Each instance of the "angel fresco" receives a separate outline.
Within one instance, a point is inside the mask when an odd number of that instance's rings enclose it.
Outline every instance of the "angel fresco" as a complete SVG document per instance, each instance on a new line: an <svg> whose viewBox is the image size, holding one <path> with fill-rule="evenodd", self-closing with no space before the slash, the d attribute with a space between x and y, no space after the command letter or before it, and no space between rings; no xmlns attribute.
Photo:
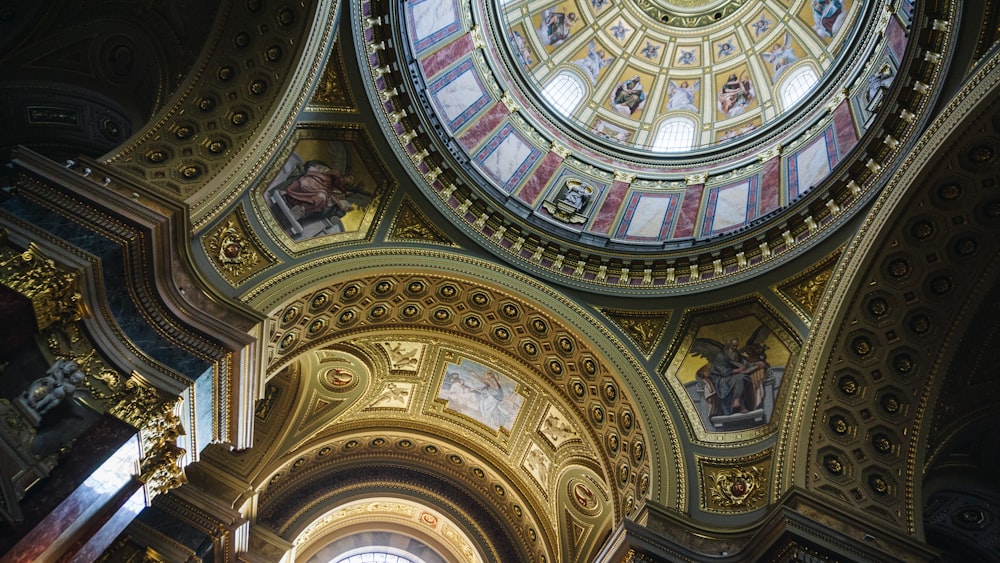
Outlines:
<svg viewBox="0 0 1000 563"><path fill-rule="evenodd" d="M752 25L756 38L767 32L773 22L765 16L767 14L762 13L759 20L755 21Z"/></svg>
<svg viewBox="0 0 1000 563"><path fill-rule="evenodd" d="M814 24L813 28L816 33L825 38L831 38L838 32L842 25L845 16L842 0L811 0L811 9L813 14Z"/></svg>
<svg viewBox="0 0 1000 563"><path fill-rule="evenodd" d="M734 40L730 39L722 43L718 44L718 51L717 58L725 58L730 56L735 53L735 48L732 41Z"/></svg>
<svg viewBox="0 0 1000 563"><path fill-rule="evenodd" d="M774 43L769 51L761 53L761 57L772 65L773 72L772 77L772 83L776 82L781 75L790 65L798 60L792 47L792 41L791 34L786 32L784 36L784 43Z"/></svg>
<svg viewBox="0 0 1000 563"><path fill-rule="evenodd" d="M586 57L573 61L573 63L586 73L591 80L592 84L596 85L601 69L611 63L615 58L605 55L604 49L598 49L595 41L591 40L588 44L588 52Z"/></svg>
<svg viewBox="0 0 1000 563"><path fill-rule="evenodd" d="M661 46L657 45L653 45L648 39L645 46L641 49L641 53L648 59L655 59L659 54L659 50Z"/></svg>
<svg viewBox="0 0 1000 563"><path fill-rule="evenodd" d="M472 418L497 431L502 427L511 430L525 398L516 392L516 382L492 369L469 360L458 364L450 364L441 385L438 397L448 401L448 408Z"/></svg>
<svg viewBox="0 0 1000 563"><path fill-rule="evenodd" d="M684 80L677 82L670 80L667 87L668 95L667 110L683 110L697 112L698 110L696 103L696 92L699 88L700 84L700 80L695 80L691 82Z"/></svg>
<svg viewBox="0 0 1000 563"><path fill-rule="evenodd" d="M620 42L626 40L627 34L631 32L631 30L625 26L623 21L619 20L615 25L610 28L614 37Z"/></svg>
<svg viewBox="0 0 1000 563"><path fill-rule="evenodd" d="M771 333L768 327L762 323L752 334L742 349L736 336L731 337L724 343L708 337L696 337L689 353L693 356L706 359L706 363L697 370L696 379L701 385L704 400L708 403L708 418L717 427L721 426L717 417L729 417L733 415L749 415L754 420L762 421L765 415L766 383L771 367L767 360L768 347L765 341Z"/></svg>
<svg viewBox="0 0 1000 563"><path fill-rule="evenodd" d="M510 44L514 51L515 57L522 66L528 66L534 63L534 60L532 54L525 38L516 30L512 30L510 33Z"/></svg>

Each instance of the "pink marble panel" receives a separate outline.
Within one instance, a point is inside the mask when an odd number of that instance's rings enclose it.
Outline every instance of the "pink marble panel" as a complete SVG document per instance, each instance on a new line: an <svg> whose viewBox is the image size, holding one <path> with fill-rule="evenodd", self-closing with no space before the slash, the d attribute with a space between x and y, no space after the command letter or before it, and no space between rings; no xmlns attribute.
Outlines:
<svg viewBox="0 0 1000 563"><path fill-rule="evenodd" d="M780 172L780 166L781 156L776 156L763 163L761 175L762 180L760 202L760 215L764 215L779 208L780 204L781 183Z"/></svg>
<svg viewBox="0 0 1000 563"><path fill-rule="evenodd" d="M548 152L532 174L529 175L527 180L520 189L515 193L517 198L529 205L533 205L541 193L563 161L563 158L554 153Z"/></svg>
<svg viewBox="0 0 1000 563"><path fill-rule="evenodd" d="M612 184L605 199L598 212L591 226L590 231L603 234L609 233L622 206L624 200L629 188L629 184L625 182L616 180Z"/></svg>
<svg viewBox="0 0 1000 563"><path fill-rule="evenodd" d="M697 221L704 190L704 184L696 184L687 186L684 194L680 213L674 233L673 238L687 238L693 236Z"/></svg>
<svg viewBox="0 0 1000 563"><path fill-rule="evenodd" d="M901 60L907 43L906 33L898 19L893 16L888 23L886 31L887 44L892 52L896 61Z"/></svg>
<svg viewBox="0 0 1000 563"><path fill-rule="evenodd" d="M470 34L464 34L452 42L446 45L429 55L421 59L421 67L425 77L430 78L434 76L442 70L460 59L473 50L473 44Z"/></svg>
<svg viewBox="0 0 1000 563"><path fill-rule="evenodd" d="M839 152L838 156L841 158L849 152L858 142L856 131L850 110L848 101L844 100L837 108L834 112L833 120Z"/></svg>
<svg viewBox="0 0 1000 563"><path fill-rule="evenodd" d="M501 103L496 103L469 127L469 129L458 138L460 144L470 152L502 122L510 114L507 106Z"/></svg>

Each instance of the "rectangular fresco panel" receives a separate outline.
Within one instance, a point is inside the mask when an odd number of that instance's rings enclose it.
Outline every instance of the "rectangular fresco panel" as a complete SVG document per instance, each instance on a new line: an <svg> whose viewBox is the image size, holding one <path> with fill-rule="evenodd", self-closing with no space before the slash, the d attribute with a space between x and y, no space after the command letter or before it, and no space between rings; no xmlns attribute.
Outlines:
<svg viewBox="0 0 1000 563"><path fill-rule="evenodd" d="M448 409L469 417L496 431L503 427L511 431L524 400L523 396L516 392L517 382L489 367L468 359L461 359L458 364L448 362L438 398L446 401Z"/></svg>
<svg viewBox="0 0 1000 563"><path fill-rule="evenodd" d="M580 29L584 28L578 16L579 11L575 2L563 2L549 8L544 9L541 13L533 16L533 22L538 40L549 53L556 48L566 42Z"/></svg>
<svg viewBox="0 0 1000 563"><path fill-rule="evenodd" d="M471 59L468 59L429 85L429 93L442 120L452 132L466 124L472 117L486 106L491 99L483 87Z"/></svg>
<svg viewBox="0 0 1000 563"><path fill-rule="evenodd" d="M513 126L507 123L489 140L474 158L475 164L484 172L499 183L499 187L509 193L512 188L517 185L540 156L539 152L517 134Z"/></svg>
<svg viewBox="0 0 1000 563"><path fill-rule="evenodd" d="M408 14L407 23L410 28L410 35L417 53L424 50L459 30L461 26L457 4L454 0L418 0L406 4Z"/></svg>

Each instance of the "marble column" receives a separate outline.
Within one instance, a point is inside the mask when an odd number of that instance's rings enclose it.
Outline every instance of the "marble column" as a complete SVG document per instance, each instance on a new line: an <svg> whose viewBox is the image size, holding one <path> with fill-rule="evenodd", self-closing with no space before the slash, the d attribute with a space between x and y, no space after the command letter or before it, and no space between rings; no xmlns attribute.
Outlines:
<svg viewBox="0 0 1000 563"><path fill-rule="evenodd" d="M104 415L73 441L49 475L31 486L20 502L22 517L20 521L0 527L0 551L6 551L3 562L12 561L69 560L112 520L127 517L118 513L142 486L133 476L141 454L137 430L109 415Z"/></svg>

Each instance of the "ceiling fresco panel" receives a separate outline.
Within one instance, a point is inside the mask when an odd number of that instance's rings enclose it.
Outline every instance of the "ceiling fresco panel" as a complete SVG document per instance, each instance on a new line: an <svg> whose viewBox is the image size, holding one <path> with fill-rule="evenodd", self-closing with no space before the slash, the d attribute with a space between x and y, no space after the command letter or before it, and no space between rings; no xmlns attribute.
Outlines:
<svg viewBox="0 0 1000 563"><path fill-rule="evenodd" d="M279 163L265 175L266 180L259 185L254 203L261 212L259 216L275 241L292 253L328 244L367 239L378 215L382 212L381 206L393 184L364 130L356 126L324 128L299 127L279 155Z"/></svg>
<svg viewBox="0 0 1000 563"><path fill-rule="evenodd" d="M778 420L786 391L782 393L786 371L800 346L799 338L779 315L756 296L743 302L700 310L689 310L685 312L668 354L661 364L661 374L680 399L696 439L708 441L715 440L711 434L726 433L726 439L735 442L762 437L773 430Z"/></svg>

